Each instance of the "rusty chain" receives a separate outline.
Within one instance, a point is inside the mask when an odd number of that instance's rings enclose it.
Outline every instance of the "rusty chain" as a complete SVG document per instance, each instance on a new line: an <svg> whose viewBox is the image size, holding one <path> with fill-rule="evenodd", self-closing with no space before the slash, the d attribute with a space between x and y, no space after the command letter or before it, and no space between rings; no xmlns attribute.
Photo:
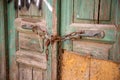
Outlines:
<svg viewBox="0 0 120 80"><path fill-rule="evenodd" d="M46 58L48 61L48 51L49 53L48 49L49 45L54 43L55 42L62 42L68 40L74 40L79 38L80 39L82 34L84 34L84 31L74 32L71 33L63 36L61 37L62 36L53 35L49 35L49 33L47 31L43 30L39 27L37 26L33 26L32 29L32 31L36 33L38 36L39 34L39 37L45 40L45 45L44 45L46 49L45 48ZM38 30L38 28L39 28L39 29Z"/></svg>
<svg viewBox="0 0 120 80"><path fill-rule="evenodd" d="M90 32L92 33L88 32L87 35L85 31L73 32L63 36L54 35L50 35L45 29L44 31L41 27L43 26L32 26L32 31L35 33L41 38L45 40L45 45L44 43L45 48L44 52L45 51L47 57L46 58L48 61L48 51L49 53L48 49L49 45L54 43L55 42L62 42L68 40L72 40L81 39L83 37L97 37L95 36L100 37L101 34L103 36L100 38L103 38L105 34L103 31L97 31L96 33Z"/></svg>
<svg viewBox="0 0 120 80"><path fill-rule="evenodd" d="M39 27L39 28L38 30L38 26L33 26L32 31L36 33L39 37L44 39L45 41L45 45L44 43L45 49L46 59L48 62L49 49L48 48L51 43L51 45L55 42L60 42L58 43L59 51L58 49L59 53L57 57L57 66L58 64L57 68L58 70L56 71L60 74L57 74L58 79L60 80L61 78L61 74L60 76L61 71L61 67L62 55L62 42L68 40L75 40L79 38L80 39L81 39L81 35L84 34L84 31L74 32L71 33L63 36L61 37L62 36L53 35L49 35L49 33L47 31L43 30Z"/></svg>
<svg viewBox="0 0 120 80"><path fill-rule="evenodd" d="M44 48L45 46L44 51L46 55L46 59L48 62L49 49L48 48L51 43L52 46L53 43L58 42L60 42L58 44L59 48L58 52L59 51L58 57L57 55L57 59L58 63L57 61L58 67L57 66L58 70L57 70L59 74L57 75L59 80L61 80L61 74L60 76L61 71L61 67L62 55L62 42L63 42L67 40L74 40L81 39L83 37L94 37L92 36L97 37L95 36L99 37L101 32L102 31L98 31L98 32L93 34L92 32L91 34L89 33L85 34L85 31L73 32L63 36L53 35L51 35L46 31L41 28L39 27L41 26L33 26L32 29L33 32L37 34L40 38L44 39L45 41ZM103 31L102 33L102 38L103 38L105 34L104 33Z"/></svg>

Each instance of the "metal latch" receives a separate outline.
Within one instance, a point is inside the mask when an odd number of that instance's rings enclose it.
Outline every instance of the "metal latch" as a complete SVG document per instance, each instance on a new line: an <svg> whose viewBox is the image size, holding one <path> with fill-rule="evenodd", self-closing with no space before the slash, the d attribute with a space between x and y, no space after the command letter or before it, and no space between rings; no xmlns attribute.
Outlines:
<svg viewBox="0 0 120 80"><path fill-rule="evenodd" d="M100 38L104 38L105 34L104 31L98 30L86 30L86 32L85 30L83 34L81 34L79 35L83 37L87 37Z"/></svg>

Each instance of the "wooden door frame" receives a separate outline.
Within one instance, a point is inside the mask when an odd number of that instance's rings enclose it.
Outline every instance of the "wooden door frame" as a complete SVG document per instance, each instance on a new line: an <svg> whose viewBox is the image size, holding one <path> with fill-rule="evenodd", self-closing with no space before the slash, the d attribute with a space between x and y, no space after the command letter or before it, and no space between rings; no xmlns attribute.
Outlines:
<svg viewBox="0 0 120 80"><path fill-rule="evenodd" d="M5 15L6 17L5 10L6 6L5 5L5 1L7 0L3 1L5 0L1 0L0 3L1 8L0 11L1 15L0 16L0 80L6 80L7 78L7 73L6 75L7 71L6 58L6 52L7 54L6 47L6 27L7 21L6 23L6 19Z"/></svg>
<svg viewBox="0 0 120 80"><path fill-rule="evenodd" d="M61 0L48 0L48 2L52 5L53 11L50 13L53 15L50 15L46 12L47 13L46 16L52 16L45 19L49 21L47 21L48 23L48 29L49 31L48 32L55 36L56 35L58 35L59 37L60 33L60 20L61 22L60 18L61 20L60 14L61 16ZM58 57L57 59L58 55L57 57L58 53L58 43L57 42L53 43L52 45L49 45L53 48L51 48L51 52L49 53L49 57L51 57L51 60L49 61L52 61L47 63L51 65L51 67L49 66L47 66L51 68L48 68L52 70L50 70L51 72L48 71L48 74L50 78L50 79L47 80L58 80L57 75L58 75L58 71L57 67L58 69L57 63L58 65ZM50 18L52 17L52 22ZM52 24L52 25L49 23L50 21ZM50 3L51 2L53 3ZM46 9L47 11L47 8Z"/></svg>
<svg viewBox="0 0 120 80"><path fill-rule="evenodd" d="M0 55L2 63L1 62L2 66L1 64L0 66L2 70L1 71L0 79L3 80L10 80L10 77L11 79L11 80L15 80L11 78L12 77L11 74L8 73L12 73L14 72L10 69L13 67L11 67L13 63L13 59L15 52L15 32L14 21L15 17L14 12L15 14L14 9L14 5L13 7L14 2L13 1L8 4L9 3L5 0L1 0L2 5L0 5L1 7L1 12L2 10L1 14L2 14L0 19L1 21L1 27L0 31L2 34L0 37L1 37L1 41L0 45L1 43L1 48L0 53L1 51Z"/></svg>

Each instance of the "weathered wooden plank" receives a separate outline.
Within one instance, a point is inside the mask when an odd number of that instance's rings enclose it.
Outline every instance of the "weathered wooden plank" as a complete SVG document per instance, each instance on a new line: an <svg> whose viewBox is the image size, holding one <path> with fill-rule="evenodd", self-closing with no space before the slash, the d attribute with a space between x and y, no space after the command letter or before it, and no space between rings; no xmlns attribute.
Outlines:
<svg viewBox="0 0 120 80"><path fill-rule="evenodd" d="M72 27L73 27L77 30L75 31L84 30L116 30L115 25L113 24L109 25L111 24L91 24L77 23L73 23L69 26Z"/></svg>
<svg viewBox="0 0 120 80"><path fill-rule="evenodd" d="M100 59L104 59L108 60L110 55L109 54L110 50L112 47L112 45L110 44L106 44L98 43L87 41L73 41L73 51L78 52L79 52L84 55L88 55L88 54L93 56L91 57L99 58Z"/></svg>
<svg viewBox="0 0 120 80"><path fill-rule="evenodd" d="M39 68L43 69L47 69L47 65L46 56L45 54L41 54L38 52L34 52L21 50L19 51L17 51L16 54L16 61L20 63L22 63L30 66Z"/></svg>
<svg viewBox="0 0 120 80"><path fill-rule="evenodd" d="M119 16L120 12L120 0L117 0L117 9L116 7L117 11L117 18L116 16L117 20L117 24L120 24L120 14Z"/></svg>
<svg viewBox="0 0 120 80"><path fill-rule="evenodd" d="M28 18L22 18L23 21L35 23L42 21L40 19Z"/></svg>
<svg viewBox="0 0 120 80"><path fill-rule="evenodd" d="M116 40L114 45L113 46L113 47L110 51L110 56L111 54L110 59L117 62L120 62L120 44L119 46L120 42L120 32L118 31L117 30L115 37L116 35ZM120 26L119 25L119 27L120 27ZM118 27L118 29L119 29L119 28Z"/></svg>
<svg viewBox="0 0 120 80"><path fill-rule="evenodd" d="M94 23L98 23L98 22L99 13L98 15L99 10L99 5L98 7L99 3L99 0L93 0L95 1L94 5L95 3L94 9L95 7L94 11L96 12L92 15L94 15Z"/></svg>
<svg viewBox="0 0 120 80"><path fill-rule="evenodd" d="M86 0L74 0L74 11L75 13L74 18L75 22L86 23L94 23L95 21L96 19L97 21L98 16L97 18L98 14L98 0L88 0L90 1Z"/></svg>
<svg viewBox="0 0 120 80"><path fill-rule="evenodd" d="M19 80L32 80L32 67L29 67L25 65L21 64L19 64Z"/></svg>
<svg viewBox="0 0 120 80"><path fill-rule="evenodd" d="M11 78L13 80L19 80L19 65L13 58L13 64L11 66L12 75Z"/></svg>
<svg viewBox="0 0 120 80"><path fill-rule="evenodd" d="M6 53L9 55L9 73L10 73L12 74L9 74L10 78L9 76L10 80L14 80L15 75L13 73L12 75L13 71L13 70L15 67L14 60L15 62L15 57L16 45L15 46L16 39L15 38L16 34L15 36L16 33L14 25L15 15L14 2L13 0L11 3L7 4L7 11L8 9L7 16L8 21L7 19L8 22L7 24L8 36L8 45L7 43L8 47L9 50L7 51L10 53Z"/></svg>
<svg viewBox="0 0 120 80"><path fill-rule="evenodd" d="M88 0L90 1L86 0L77 0L75 3L76 7L75 8L77 12L76 13L76 18L80 19L84 19L93 20L94 18L94 10L95 6L94 8L95 4L94 5L95 1L93 0Z"/></svg>
<svg viewBox="0 0 120 80"><path fill-rule="evenodd" d="M42 70L33 68L33 80L43 80L43 75Z"/></svg>
<svg viewBox="0 0 120 80"><path fill-rule="evenodd" d="M118 18L117 15L118 13L116 9L117 9L117 1L119 0L101 0L100 3L101 1L100 5L100 9L99 18L99 24L115 24L116 22L116 18Z"/></svg>
<svg viewBox="0 0 120 80"><path fill-rule="evenodd" d="M38 36L40 35L34 34L29 34L23 33L19 33L19 49L23 49L27 50L34 51L42 52L43 50L43 39Z"/></svg>
<svg viewBox="0 0 120 80"><path fill-rule="evenodd" d="M111 6L111 0L101 0L100 5L100 14L99 12L100 16L99 14L99 20L104 20L104 21L112 19L110 18L111 16L110 17L111 14L111 8L112 4Z"/></svg>
<svg viewBox="0 0 120 80"><path fill-rule="evenodd" d="M91 59L90 70L90 80L119 80L120 79L120 75L119 64L109 61L99 60L95 59Z"/></svg>
<svg viewBox="0 0 120 80"><path fill-rule="evenodd" d="M43 70L43 79L41 80L48 80L47 71L48 70Z"/></svg>
<svg viewBox="0 0 120 80"><path fill-rule="evenodd" d="M75 0L74 1L72 0L61 0L61 13L62 11L61 16L61 25L60 32L61 36L62 36L68 33L74 29L70 29L72 28L69 26L72 22L73 24L73 11L74 13L73 9L74 11L73 6L75 4L73 4ZM68 41L64 42L64 48L68 50L72 50L72 41Z"/></svg>
<svg viewBox="0 0 120 80"><path fill-rule="evenodd" d="M62 66L61 70L62 68L61 73L61 80L89 80L89 65L90 61L88 57L84 57L77 54L73 52L68 51L64 51L62 58L62 63L61 68Z"/></svg>
<svg viewBox="0 0 120 80"><path fill-rule="evenodd" d="M5 24L4 19L4 15L5 17L4 12L4 1L2 0L0 0L0 80L6 80L6 65L5 52L5 34L4 29L5 25L3 24Z"/></svg>
<svg viewBox="0 0 120 80"><path fill-rule="evenodd" d="M52 44L52 52L51 50L52 54L51 52L52 56L51 55L52 64L51 62L52 67L51 76L51 80L57 80L57 42L56 42ZM54 36L58 35L58 29L57 25L58 21L56 20L58 20L57 15L57 8L56 10L57 5L55 4L57 4L57 0L53 0L52 5L53 9L52 14L52 33Z"/></svg>

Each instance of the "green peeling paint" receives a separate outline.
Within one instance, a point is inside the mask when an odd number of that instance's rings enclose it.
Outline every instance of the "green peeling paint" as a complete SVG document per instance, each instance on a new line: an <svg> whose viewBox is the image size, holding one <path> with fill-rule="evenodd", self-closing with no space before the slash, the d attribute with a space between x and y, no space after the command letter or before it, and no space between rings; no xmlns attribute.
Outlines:
<svg viewBox="0 0 120 80"><path fill-rule="evenodd" d="M7 14L8 18L8 38L9 42L8 40L9 45L8 43L9 49L9 64L11 68L12 60L15 56L16 47L15 44L16 40L15 42L15 37L16 33L14 25L15 15L14 2L13 0L12 2L7 5L8 15Z"/></svg>

